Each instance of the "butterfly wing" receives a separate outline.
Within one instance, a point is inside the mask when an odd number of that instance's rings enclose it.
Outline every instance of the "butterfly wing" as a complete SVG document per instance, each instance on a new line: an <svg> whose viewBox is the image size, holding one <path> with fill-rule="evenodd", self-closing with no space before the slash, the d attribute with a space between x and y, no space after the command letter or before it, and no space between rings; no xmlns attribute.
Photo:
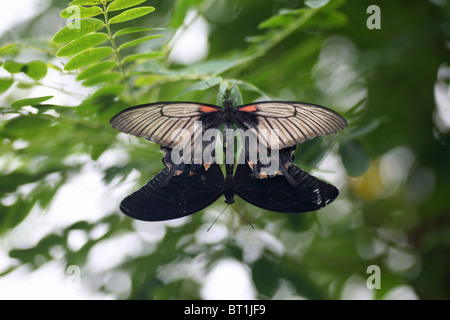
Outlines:
<svg viewBox="0 0 450 320"><path fill-rule="evenodd" d="M247 165L239 164L235 173L235 191L237 195L246 201L254 205L263 209L277 212L296 213L313 211L321 208L332 202L338 196L339 192L337 188L310 175L293 164L288 169L289 175L298 183L295 187L282 176L278 176L266 179L257 179L253 177L251 169Z"/></svg>
<svg viewBox="0 0 450 320"><path fill-rule="evenodd" d="M282 175L288 180L291 185L297 186L297 182L290 176L287 170L292 163L293 163L296 146L291 147L278 150L269 149L257 143L250 143L246 138L241 136L242 145L244 146L245 150L240 156L245 156L245 160L251 168L255 177L261 179ZM244 163L241 158L239 163Z"/></svg>
<svg viewBox="0 0 450 320"><path fill-rule="evenodd" d="M158 143L164 147L173 148L179 143L184 143L189 140L193 145L194 137L210 128L217 127L221 124L221 115L220 108L216 106L189 102L160 102L132 107L124 110L113 117L110 122L113 127L118 131L134 135ZM201 126L194 125L201 120Z"/></svg>
<svg viewBox="0 0 450 320"><path fill-rule="evenodd" d="M266 102L257 102L253 104L242 105L236 109L235 117L235 121L238 127L244 130L250 130L257 135L259 141L265 145L272 149L280 149L287 148L319 136L333 134L346 127L347 123L345 119L337 113L327 108L321 106L310 104L295 102L268 101Z"/></svg>
<svg viewBox="0 0 450 320"><path fill-rule="evenodd" d="M199 211L205 208L217 200L223 193L224 177L219 165L213 164L207 171L203 170L193 176L189 176L190 169L188 165L182 174L177 176L172 177L165 187L161 187L160 183L168 174L169 169L167 167L159 173L146 185L123 200L120 205L121 211L132 218L145 221L159 221L175 219L189 215Z"/></svg>

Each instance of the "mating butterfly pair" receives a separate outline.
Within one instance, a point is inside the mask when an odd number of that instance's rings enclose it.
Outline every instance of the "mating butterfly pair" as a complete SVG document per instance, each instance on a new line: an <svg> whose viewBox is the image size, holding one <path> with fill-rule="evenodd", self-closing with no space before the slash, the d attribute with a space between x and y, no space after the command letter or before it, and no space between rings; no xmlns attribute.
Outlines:
<svg viewBox="0 0 450 320"><path fill-rule="evenodd" d="M293 153L296 145L318 136L336 133L347 125L345 119L335 112L327 108L310 104L294 102L260 102L234 107L230 99L225 99L223 109L217 106L188 102L162 102L132 107L122 111L111 119L111 125L118 131L131 134L160 144L165 153L163 160L166 167L145 186L122 201L120 207L123 212L133 218L148 221L157 221L173 219L189 215L201 210L216 201L221 195L225 195L225 203L233 204L235 195L262 209L281 212L305 212L320 209L335 199L339 192L335 187L308 174L293 164ZM267 177L259 158L250 162L252 148L246 148L245 157L246 163L239 163L234 174L234 164L225 160L225 177L218 163L203 159L199 163L190 158L186 162L174 164L170 156L174 148L196 152L199 145L195 143L197 137L212 129L218 130L223 125L223 132L233 131L233 125L248 133L272 152L278 152L276 167L268 179L261 179ZM225 154L231 149L226 136L223 145ZM202 151L205 147L203 139L200 145Z"/></svg>

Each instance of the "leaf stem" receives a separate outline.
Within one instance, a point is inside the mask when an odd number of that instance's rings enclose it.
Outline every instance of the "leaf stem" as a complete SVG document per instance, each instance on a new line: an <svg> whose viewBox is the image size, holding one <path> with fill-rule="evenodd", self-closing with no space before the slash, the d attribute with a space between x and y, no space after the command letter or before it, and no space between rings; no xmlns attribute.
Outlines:
<svg viewBox="0 0 450 320"><path fill-rule="evenodd" d="M248 55L244 65L244 62L242 62L240 67L237 65L237 70L245 68L250 62L259 58L267 54L267 52L278 44L286 38L295 31L300 28L312 17L319 12L320 8L318 9L311 9L304 13L302 16L287 27L277 33L266 42L261 45L256 53Z"/></svg>
<svg viewBox="0 0 450 320"><path fill-rule="evenodd" d="M18 43L18 46L28 49L40 51L54 56L56 54L56 50L51 49L47 49L34 46L30 45L27 45L22 43Z"/></svg>
<svg viewBox="0 0 450 320"><path fill-rule="evenodd" d="M129 96L131 101L134 102L134 99L132 93L131 87L129 81L129 77L125 69L120 56L117 44L116 43L111 30L110 23L108 17L107 9L106 5L106 1L103 1L103 13L105 20L105 26L107 30L109 40L110 40L113 50L118 67L121 73L127 89L128 95Z"/></svg>

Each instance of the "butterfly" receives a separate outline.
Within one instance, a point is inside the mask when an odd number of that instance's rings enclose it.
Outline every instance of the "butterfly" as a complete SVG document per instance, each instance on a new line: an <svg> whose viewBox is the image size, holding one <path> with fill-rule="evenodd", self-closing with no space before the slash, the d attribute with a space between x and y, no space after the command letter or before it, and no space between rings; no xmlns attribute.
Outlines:
<svg viewBox="0 0 450 320"><path fill-rule="evenodd" d="M207 207L216 201L219 197L223 195L227 204L232 204L236 195L253 205L266 210L287 213L296 213L313 211L324 207L336 199L339 193L337 188L310 175L293 164L287 169L290 176L298 183L295 187L280 175L269 179L258 179L253 176L251 168L246 164L238 164L234 174L228 170L224 178L220 164L214 163L206 170L203 166L196 175L190 176L190 165L186 165L182 173L171 178L167 185L161 187L160 182L167 177L169 169L167 167L159 173L143 187L125 198L120 204L120 208L123 213L132 218L145 221L159 221L175 219L190 215Z"/></svg>
<svg viewBox="0 0 450 320"><path fill-rule="evenodd" d="M333 110L317 105L298 102L274 101L266 101L234 106L232 99L224 99L222 108L215 105L190 102L162 102L140 105L123 110L112 118L110 124L118 131L138 136L157 143L161 145L166 154L169 149L172 156L177 153L171 153L177 148L183 150L188 159L176 164L167 156L162 159L168 168L167 178L160 181L161 186L166 185L171 177L182 173L186 164L190 164L191 174L198 173L202 163L207 170L215 157L210 155L196 162L195 155L203 155L203 151L207 148L207 141L200 139L211 129L217 130L224 124L224 128L231 129L234 125L250 138L258 142L258 146L248 147L244 153L245 159L250 166L257 178L273 177L280 174L286 176L289 182L295 186L295 180L290 177L285 169L289 164L289 160L276 162L276 169L268 173L260 163L264 157L259 154L251 162L250 157L263 146L270 150L275 151L289 148L305 141L319 136L333 134L346 127L347 123L345 119Z"/></svg>

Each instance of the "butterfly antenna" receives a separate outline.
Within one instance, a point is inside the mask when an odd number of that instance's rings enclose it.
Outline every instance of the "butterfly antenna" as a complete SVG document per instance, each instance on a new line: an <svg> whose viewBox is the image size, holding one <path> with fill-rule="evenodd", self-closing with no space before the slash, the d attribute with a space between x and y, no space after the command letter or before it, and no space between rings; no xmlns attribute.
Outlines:
<svg viewBox="0 0 450 320"><path fill-rule="evenodd" d="M230 204L230 206L244 219L254 230L254 227L252 223L242 214L234 207L232 207L234 206Z"/></svg>
<svg viewBox="0 0 450 320"><path fill-rule="evenodd" d="M240 75L238 79L236 79L236 80L232 85L229 90L231 93L231 91L240 81L240 77L241 79L242 73L241 76Z"/></svg>
<svg viewBox="0 0 450 320"><path fill-rule="evenodd" d="M220 217L223 213L228 207L227 205L222 211L216 218L211 225L207 230L208 233L212 227Z"/></svg>
<svg viewBox="0 0 450 320"><path fill-rule="evenodd" d="M219 89L214 86L210 85L207 80L205 80L205 84L211 88L216 90L217 92L223 96L224 96L224 93L219 90Z"/></svg>
<svg viewBox="0 0 450 320"><path fill-rule="evenodd" d="M225 92L221 92L218 88L215 88L215 86L210 85L207 80L205 80L205 84L209 86L210 88L214 88L222 97L225 97L226 93ZM238 79L236 79L236 80L229 89L226 89L226 91L231 91L239 82L242 76L242 72Z"/></svg>

